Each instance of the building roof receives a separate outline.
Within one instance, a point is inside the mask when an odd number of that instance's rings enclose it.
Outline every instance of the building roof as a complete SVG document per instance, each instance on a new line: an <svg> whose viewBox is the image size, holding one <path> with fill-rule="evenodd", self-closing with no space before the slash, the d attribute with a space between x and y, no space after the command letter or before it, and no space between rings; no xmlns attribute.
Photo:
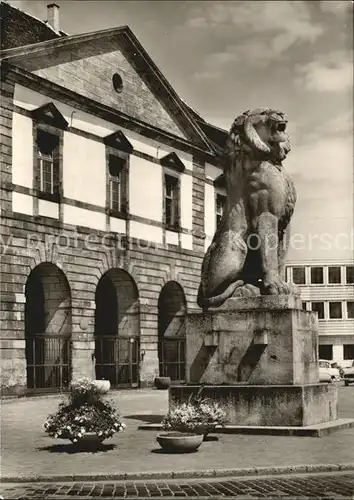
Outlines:
<svg viewBox="0 0 354 500"><path fill-rule="evenodd" d="M62 31L56 32L47 21L43 21L8 3L1 0L0 5L1 39L1 49L7 49L58 38L67 35Z"/></svg>
<svg viewBox="0 0 354 500"><path fill-rule="evenodd" d="M194 137L202 141L209 151L219 153L224 147L227 136L227 132L207 122L201 115L178 96L169 83L141 45L131 30L127 26L70 36L63 32L56 32L46 21L42 21L31 15L1 0L1 14L2 48L0 58L12 64L20 66L29 71L35 71L48 65L48 59L52 63L54 58L60 63L75 58L75 51L77 59L87 54L94 55L98 52L113 50L118 37L123 40L130 61L137 71L149 82L159 95L163 97L167 106L181 121L183 128L187 127Z"/></svg>
<svg viewBox="0 0 354 500"><path fill-rule="evenodd" d="M0 59L13 65L21 67L31 72L37 71L43 68L114 51L122 48L124 55L136 71L180 125L188 134L190 138L210 153L215 153L215 148L208 136L202 129L196 119L195 112L185 105L156 65L152 60L128 26L124 26L93 32L67 36L56 36L51 39L27 45L14 47L1 51Z"/></svg>

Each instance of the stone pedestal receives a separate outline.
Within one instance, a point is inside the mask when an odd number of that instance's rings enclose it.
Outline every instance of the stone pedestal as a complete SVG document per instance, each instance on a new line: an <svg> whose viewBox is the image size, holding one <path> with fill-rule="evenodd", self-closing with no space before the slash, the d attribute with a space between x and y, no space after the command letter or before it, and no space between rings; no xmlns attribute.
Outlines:
<svg viewBox="0 0 354 500"><path fill-rule="evenodd" d="M191 395L200 392L200 396L208 398L220 404L226 412L228 424L234 426L308 426L336 420L338 416L338 406L337 387L333 384L310 384L306 385L264 385L260 386L242 385L208 385L201 388L201 385L170 386L170 408L181 402L186 402Z"/></svg>
<svg viewBox="0 0 354 500"><path fill-rule="evenodd" d="M232 384L239 383L256 385L271 384L313 384L319 382L318 365L318 346L317 323L315 314L301 309L301 300L291 296L262 296L253 298L229 299L224 307L204 313L200 312L187 315L187 383Z"/></svg>
<svg viewBox="0 0 354 500"><path fill-rule="evenodd" d="M217 309L189 314L187 320L187 384L183 386L170 386L170 408L180 401L187 401L191 394L200 394L220 403L227 412L229 424L233 426L257 427L262 426L272 428L288 426L305 427L337 421L338 394L337 387L333 384L319 384L317 319L314 313L302 310L300 298L292 296L257 296L259 297L230 299L221 307Z"/></svg>

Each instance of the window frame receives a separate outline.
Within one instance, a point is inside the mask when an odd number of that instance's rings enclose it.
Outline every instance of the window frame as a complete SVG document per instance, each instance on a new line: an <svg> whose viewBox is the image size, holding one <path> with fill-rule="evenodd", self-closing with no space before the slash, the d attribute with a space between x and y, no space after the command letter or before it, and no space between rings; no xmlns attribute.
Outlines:
<svg viewBox="0 0 354 500"><path fill-rule="evenodd" d="M345 312L346 314L345 319L352 320L354 320L354 313L352 317L349 317L348 312L349 312L348 305L349 303L353 304L353 308L354 306L354 300L347 300L345 304Z"/></svg>
<svg viewBox="0 0 354 500"><path fill-rule="evenodd" d="M325 275L324 266L310 266L309 275L310 281L309 285L314 286L321 286L325 285ZM313 283L312 280L312 269L322 269L322 282L320 283Z"/></svg>
<svg viewBox="0 0 354 500"><path fill-rule="evenodd" d="M130 159L130 153L121 150L108 145L106 145L106 212L109 216L123 219L127 219L129 216L129 181ZM120 170L118 176L111 175L110 170L110 165L111 157L116 157L123 161L124 163ZM119 209L113 206L112 193L112 187L116 182L119 186Z"/></svg>
<svg viewBox="0 0 354 500"><path fill-rule="evenodd" d="M326 319L325 306L325 302L323 301L318 301L314 300L310 302L311 311L313 312L317 312L318 320L321 321L322 321ZM313 308L313 304L322 304L323 306L323 317L319 317L318 311L315 311Z"/></svg>
<svg viewBox="0 0 354 500"><path fill-rule="evenodd" d="M354 358L354 344L343 344L343 360L353 360ZM347 356L347 350L349 346L352 350L352 352L353 356Z"/></svg>
<svg viewBox="0 0 354 500"><path fill-rule="evenodd" d="M341 266L327 266L327 285L330 286L338 286L342 285L342 270ZM331 283L330 280L330 269L339 269L339 282Z"/></svg>
<svg viewBox="0 0 354 500"><path fill-rule="evenodd" d="M166 168L164 168L163 171L163 215L162 213L163 219L163 225L164 229L171 231L180 232L181 228L181 224L180 220L181 216L181 200L180 185L181 183L180 174L176 172ZM166 191L166 177L169 177L175 179L175 186L177 195L175 200L171 198L172 202L175 201L177 208L177 212L176 221L172 222L171 224L166 221L166 198L167 200Z"/></svg>
<svg viewBox="0 0 354 500"><path fill-rule="evenodd" d="M328 320L333 321L343 320L344 318L343 309L343 301L337 300L330 300L332 301L328 301ZM331 317L331 309L330 305L332 304L340 304L341 308L340 310L341 312L341 316L339 317L333 318L335 317Z"/></svg>
<svg viewBox="0 0 354 500"><path fill-rule="evenodd" d="M354 267L353 265L345 265L345 269L344 284L347 285L354 285ZM348 268L349 268L353 269L353 282L349 282L347 278L348 278L348 274L347 272Z"/></svg>
<svg viewBox="0 0 354 500"><path fill-rule="evenodd" d="M297 286L305 286L306 284L306 268L307 267L298 265L299 266L291 266L291 283L296 285ZM295 283L294 280L294 269L299 269L303 270L304 278L304 282L302 283Z"/></svg>
<svg viewBox="0 0 354 500"><path fill-rule="evenodd" d="M63 162L63 130L43 122L33 121L33 171L33 187L37 198L56 203L61 203L63 196L62 180ZM48 155L42 154L38 143L39 141L38 137L40 133L47 134L56 138L57 143L53 150L53 155ZM45 191L43 189L43 161L51 161L51 192Z"/></svg>
<svg viewBox="0 0 354 500"><path fill-rule="evenodd" d="M215 230L217 230L219 226L224 212L224 208L227 198L226 194L222 193L219 191L215 191ZM218 198L223 198L224 201L221 208L221 213L218 212ZM220 214L220 220L218 224L218 217Z"/></svg>
<svg viewBox="0 0 354 500"><path fill-rule="evenodd" d="M318 354L319 356L319 360L324 361L328 361L329 364L333 359L333 344L319 344ZM320 348L326 348L324 347L328 347L330 352L330 358L326 358L327 354L323 355L323 353L320 353Z"/></svg>

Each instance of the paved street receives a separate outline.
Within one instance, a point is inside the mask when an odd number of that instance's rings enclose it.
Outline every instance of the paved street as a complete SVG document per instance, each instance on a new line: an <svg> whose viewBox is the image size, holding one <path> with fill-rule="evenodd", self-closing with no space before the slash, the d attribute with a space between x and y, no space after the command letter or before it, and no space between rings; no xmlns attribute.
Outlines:
<svg viewBox="0 0 354 500"><path fill-rule="evenodd" d="M111 440L107 440L99 452L79 452L67 441L48 437L44 432L42 426L48 413L56 411L59 399L54 397L23 400L12 400L2 404L2 461L1 466L2 476L46 476L55 474L66 475L112 474L138 472L161 471L210 470L294 465L303 464L329 464L354 463L354 429L343 429L323 438L305 437L233 435L222 434L211 436L213 440L204 442L197 453L184 455L166 455L162 453L156 441L156 431L146 431L136 430L141 422L155 422L160 420L167 410L167 392L152 390L111 392L111 394L128 425L126 432L116 434ZM354 387L340 387L340 417L352 417L354 413Z"/></svg>
<svg viewBox="0 0 354 500"><path fill-rule="evenodd" d="M301 498L350 499L354 499L354 473L312 475L276 476L261 478L239 479L192 481L181 480L177 482L170 481L166 482L139 481L133 482L75 483L45 484L9 485L2 489L2 497L8 499L70 499L77 497L90 499L95 498L178 498L186 497L199 498L236 498L240 499L263 498Z"/></svg>

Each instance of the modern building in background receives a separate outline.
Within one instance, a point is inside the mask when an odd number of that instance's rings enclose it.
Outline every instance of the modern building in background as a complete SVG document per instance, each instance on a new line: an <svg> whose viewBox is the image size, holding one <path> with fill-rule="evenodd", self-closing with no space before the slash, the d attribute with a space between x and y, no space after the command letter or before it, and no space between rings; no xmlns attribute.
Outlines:
<svg viewBox="0 0 354 500"><path fill-rule="evenodd" d="M6 4L2 4L3 45L1 118L2 122L2 179L1 190L2 276L1 380L3 394L62 390L74 376L85 375L109 379L114 388L149 386L160 373L179 381L185 379L185 315L195 307L202 259L207 245L205 227L215 228L216 221L216 189L213 182L222 174L215 159L219 148L213 129L180 99L127 26L70 37L59 30L59 8L55 5L48 6L48 24Z"/></svg>
<svg viewBox="0 0 354 500"><path fill-rule="evenodd" d="M306 263L302 261L289 263L287 270L287 280L297 285L300 289L304 309L317 312L318 316L319 340L319 358L340 362L354 360L354 261L334 262L313 261L309 259Z"/></svg>

